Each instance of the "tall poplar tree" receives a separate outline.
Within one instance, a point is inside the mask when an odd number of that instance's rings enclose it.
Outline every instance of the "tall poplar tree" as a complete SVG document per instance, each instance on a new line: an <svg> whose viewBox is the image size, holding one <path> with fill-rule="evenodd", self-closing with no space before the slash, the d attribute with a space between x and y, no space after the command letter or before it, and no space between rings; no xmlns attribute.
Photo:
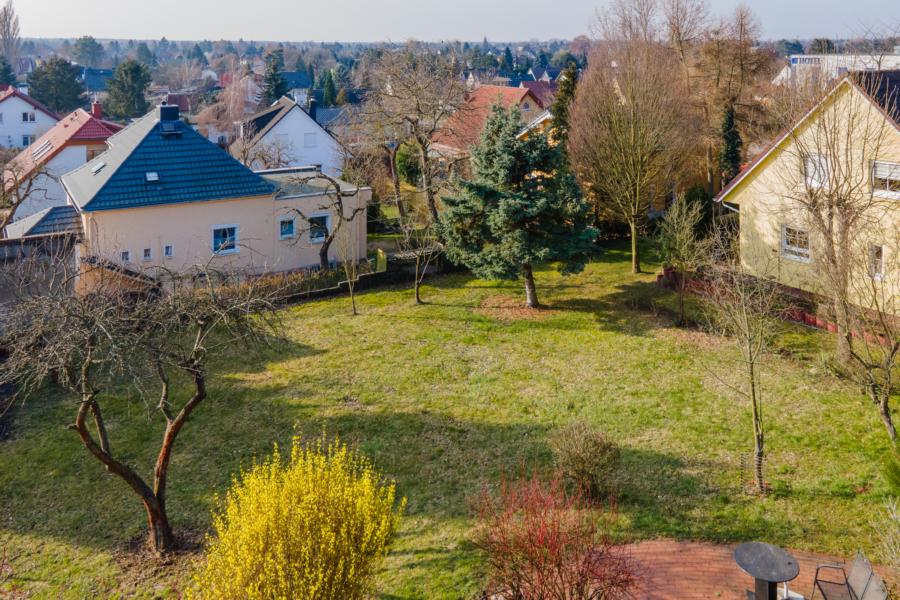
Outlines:
<svg viewBox="0 0 900 600"><path fill-rule="evenodd" d="M551 145L545 136L538 134L520 140L518 135L524 125L517 107L510 110L495 105L486 124L479 143L472 151L473 180L458 181L456 193L444 198L445 209L440 217L440 232L450 259L467 267L480 277L497 280L524 280L527 307L539 306L533 271L537 263L556 261L561 273L570 273L582 270L593 247L598 232L589 225L591 218L589 205L581 199L575 179L568 170L562 149Z"/></svg>
<svg viewBox="0 0 900 600"><path fill-rule="evenodd" d="M735 109L733 104L729 103L724 109L721 129L722 147L719 158L720 168L723 179L723 184L727 184L731 180L739 173L741 165L741 158L742 140L735 123Z"/></svg>

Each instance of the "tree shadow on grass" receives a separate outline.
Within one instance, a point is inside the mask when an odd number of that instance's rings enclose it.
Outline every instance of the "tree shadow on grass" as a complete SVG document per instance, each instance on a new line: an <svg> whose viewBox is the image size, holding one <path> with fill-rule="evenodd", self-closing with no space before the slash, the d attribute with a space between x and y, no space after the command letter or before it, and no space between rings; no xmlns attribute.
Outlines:
<svg viewBox="0 0 900 600"><path fill-rule="evenodd" d="M674 321L674 313L664 303L668 292L652 282L637 281L619 285L611 292L596 298L572 298L556 300L550 307L554 309L577 311L591 314L596 322L603 330L635 336L646 336L656 329L670 326Z"/></svg>

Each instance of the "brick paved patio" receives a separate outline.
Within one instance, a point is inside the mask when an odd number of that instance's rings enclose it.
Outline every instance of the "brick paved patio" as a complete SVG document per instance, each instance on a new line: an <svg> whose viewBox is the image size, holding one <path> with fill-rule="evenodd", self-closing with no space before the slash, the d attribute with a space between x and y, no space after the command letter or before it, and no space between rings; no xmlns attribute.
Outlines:
<svg viewBox="0 0 900 600"><path fill-rule="evenodd" d="M706 600L710 599L735 600L746 600L746 590L753 588L753 580L736 565L732 557L734 546L694 542L680 542L669 540L655 540L633 544L628 546L637 566L641 587L638 598L649 600ZM800 563L800 573L797 579L789 584L791 591L798 592L808 599L811 593L816 566L822 563L844 562L837 557L790 550ZM883 577L887 575L882 568L876 567L876 572ZM892 575L888 580L897 582L896 575ZM852 557L847 561L849 567Z"/></svg>

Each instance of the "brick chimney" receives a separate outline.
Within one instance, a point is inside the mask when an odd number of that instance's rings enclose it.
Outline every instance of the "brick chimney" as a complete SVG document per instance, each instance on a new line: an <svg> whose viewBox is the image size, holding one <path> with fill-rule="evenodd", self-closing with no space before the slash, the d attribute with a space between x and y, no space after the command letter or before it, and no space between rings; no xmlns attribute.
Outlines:
<svg viewBox="0 0 900 600"><path fill-rule="evenodd" d="M93 118L99 119L103 119L103 115L102 104L98 101L94 100L91 104L91 114Z"/></svg>

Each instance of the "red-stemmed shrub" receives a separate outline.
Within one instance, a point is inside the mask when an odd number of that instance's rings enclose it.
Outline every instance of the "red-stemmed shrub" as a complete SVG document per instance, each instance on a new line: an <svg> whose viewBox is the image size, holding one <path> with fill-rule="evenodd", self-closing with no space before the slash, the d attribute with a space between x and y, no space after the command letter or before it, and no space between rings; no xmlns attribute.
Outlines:
<svg viewBox="0 0 900 600"><path fill-rule="evenodd" d="M598 528L596 516L579 493L568 494L558 477L547 484L533 477L502 484L498 495L484 489L475 503L479 519L475 534L475 543L486 555L493 592L505 600L608 600L628 598L635 585L633 563L622 549L611 544Z"/></svg>

